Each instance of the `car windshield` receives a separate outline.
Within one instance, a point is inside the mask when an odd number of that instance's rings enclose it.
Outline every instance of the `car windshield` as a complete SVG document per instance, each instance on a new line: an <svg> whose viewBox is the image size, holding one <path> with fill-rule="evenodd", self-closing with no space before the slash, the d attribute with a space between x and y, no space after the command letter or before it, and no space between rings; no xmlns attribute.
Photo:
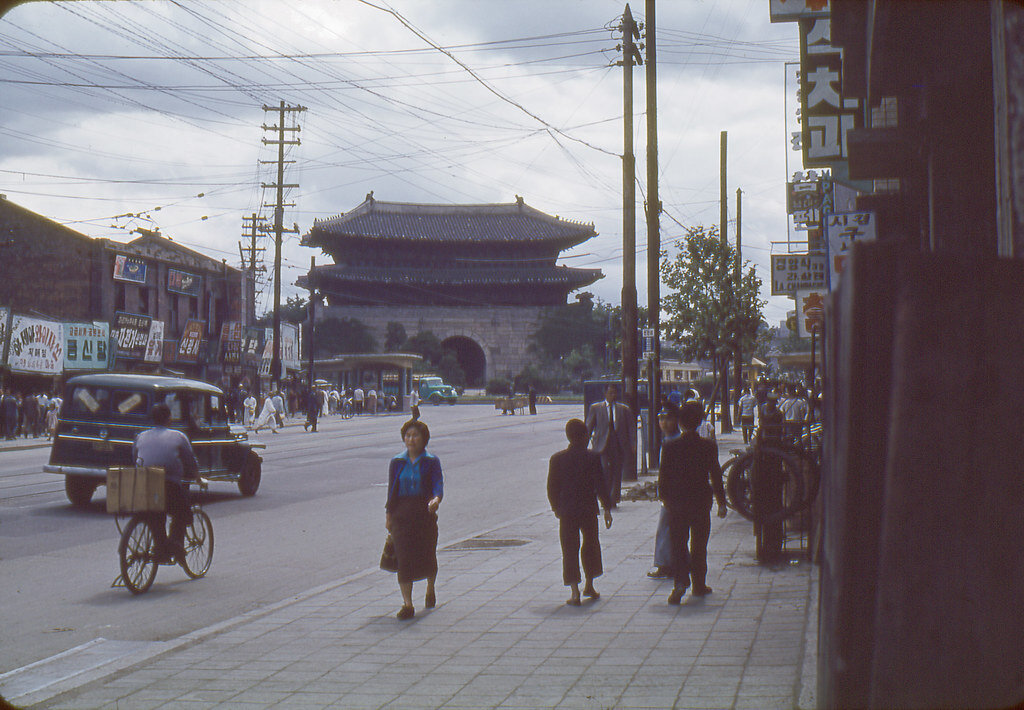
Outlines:
<svg viewBox="0 0 1024 710"><path fill-rule="evenodd" d="M145 392L109 388L100 386L79 385L73 387L65 400L65 414L71 417L93 419L129 417L145 417L149 411L150 401L149 394Z"/></svg>

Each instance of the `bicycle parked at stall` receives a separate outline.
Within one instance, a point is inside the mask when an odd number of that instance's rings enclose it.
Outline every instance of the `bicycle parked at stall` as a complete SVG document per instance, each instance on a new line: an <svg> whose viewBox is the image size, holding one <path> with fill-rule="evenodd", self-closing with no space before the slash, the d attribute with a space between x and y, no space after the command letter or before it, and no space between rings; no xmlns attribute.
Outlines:
<svg viewBox="0 0 1024 710"><path fill-rule="evenodd" d="M161 558L158 553L151 512L132 512L126 523L122 528L123 514L118 514L115 520L121 534L118 549L121 573L112 586L125 586L133 594L142 594L150 588L154 580L159 566L178 564L191 579L203 577L210 569L214 548L213 526L209 517L197 502L191 506L192 522L186 527L184 541L184 555L168 559ZM209 484L204 478L194 483L200 490L206 490Z"/></svg>
<svg viewBox="0 0 1024 710"><path fill-rule="evenodd" d="M813 423L794 435L758 431L749 449L735 451L737 455L723 464L726 494L732 508L754 523L758 559L765 559L780 553L783 542L783 524L808 513L816 500L820 488L821 446L821 423ZM810 521L805 521L804 526L813 531Z"/></svg>

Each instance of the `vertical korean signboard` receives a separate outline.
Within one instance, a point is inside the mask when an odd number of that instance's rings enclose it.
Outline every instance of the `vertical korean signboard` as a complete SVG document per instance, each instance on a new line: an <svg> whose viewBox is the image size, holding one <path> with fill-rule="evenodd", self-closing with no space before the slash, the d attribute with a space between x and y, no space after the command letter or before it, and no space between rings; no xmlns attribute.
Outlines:
<svg viewBox="0 0 1024 710"><path fill-rule="evenodd" d="M861 125L860 99L843 97L841 93L842 81L842 54L840 48L833 46L831 40L831 20L827 16L800 20L801 60L801 110L803 163L805 167L830 167L847 159L846 132Z"/></svg>
<svg viewBox="0 0 1024 710"><path fill-rule="evenodd" d="M158 363L162 361L163 351L163 342L165 327L164 321L153 320L151 324L144 358L145 362Z"/></svg>
<svg viewBox="0 0 1024 710"><path fill-rule="evenodd" d="M874 241L876 237L876 220L873 212L850 212L828 214L825 221L829 258L829 290L835 290L838 286L841 274L845 266L845 262L854 243L858 241Z"/></svg>
<svg viewBox="0 0 1024 710"><path fill-rule="evenodd" d="M65 345L64 362L64 370L106 370L108 366L109 326L106 322L94 322L90 323L64 323L64 341Z"/></svg>
<svg viewBox="0 0 1024 710"><path fill-rule="evenodd" d="M64 362L63 323L15 315L12 321L7 363L11 371L54 375L62 373Z"/></svg>
<svg viewBox="0 0 1024 710"><path fill-rule="evenodd" d="M206 321L189 319L187 322L180 339L177 352L177 360L180 362L190 362L194 363L198 361L199 357L200 346Z"/></svg>

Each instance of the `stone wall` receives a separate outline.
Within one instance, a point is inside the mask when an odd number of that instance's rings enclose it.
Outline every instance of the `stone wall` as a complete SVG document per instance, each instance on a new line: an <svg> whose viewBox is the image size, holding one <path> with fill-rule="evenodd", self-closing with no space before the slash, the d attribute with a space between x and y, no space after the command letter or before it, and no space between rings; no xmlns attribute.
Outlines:
<svg viewBox="0 0 1024 710"><path fill-rule="evenodd" d="M448 307L444 306L328 306L317 310L317 320L333 318L350 318L358 320L369 326L379 345L383 344L388 322L400 322L410 337L421 331L432 331L442 342L448 338L459 336L467 338L479 345L485 357L485 381L498 377L510 377L519 373L529 360L527 349L545 307L534 306Z"/></svg>

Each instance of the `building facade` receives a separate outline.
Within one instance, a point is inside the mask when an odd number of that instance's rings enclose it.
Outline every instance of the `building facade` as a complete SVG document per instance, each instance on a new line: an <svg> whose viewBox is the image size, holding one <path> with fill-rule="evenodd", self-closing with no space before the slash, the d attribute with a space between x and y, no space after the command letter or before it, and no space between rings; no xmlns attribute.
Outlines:
<svg viewBox="0 0 1024 710"><path fill-rule="evenodd" d="M156 232L142 231L139 237L128 243L87 237L0 196L0 307L11 325L0 346L6 379L18 386L46 387L47 382L84 370L159 371L165 369L218 382L236 368L241 375L242 329L242 274L238 269L188 248ZM41 353L42 345L30 341L32 329L61 331L59 347L48 350L46 359L21 357L22 352Z"/></svg>
<svg viewBox="0 0 1024 710"><path fill-rule="evenodd" d="M528 362L527 346L545 309L565 304L568 294L603 277L599 269L574 269L555 264L561 252L597 236L592 225L564 220L527 206L521 197L507 204L454 205L395 203L375 200L371 192L363 203L349 213L315 223L301 243L322 249L335 263L316 267L298 283L315 289L326 299L326 307L317 311L317 319L354 318L369 326L380 343L390 322L400 323L409 335L431 330L457 357L471 386L482 386L489 378L517 375Z"/></svg>

